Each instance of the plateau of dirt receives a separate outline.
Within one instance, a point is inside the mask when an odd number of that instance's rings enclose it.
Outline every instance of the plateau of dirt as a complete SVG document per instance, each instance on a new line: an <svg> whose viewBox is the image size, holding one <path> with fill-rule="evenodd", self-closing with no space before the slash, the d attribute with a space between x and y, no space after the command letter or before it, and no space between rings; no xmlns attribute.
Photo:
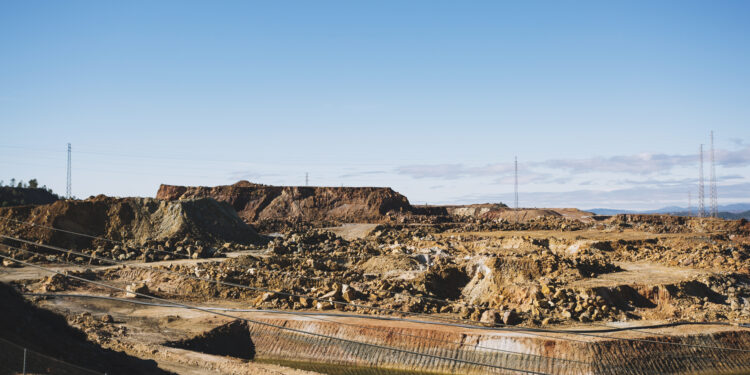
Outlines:
<svg viewBox="0 0 750 375"><path fill-rule="evenodd" d="M155 198L166 200L178 200L209 197L230 204L245 221L252 222L275 219L287 219L298 218L305 221L340 221L349 222L382 220L386 214L411 212L411 206L406 198L389 188L365 187L308 187L272 186L256 184L244 181L231 185L211 187L191 187L167 185L161 185Z"/></svg>

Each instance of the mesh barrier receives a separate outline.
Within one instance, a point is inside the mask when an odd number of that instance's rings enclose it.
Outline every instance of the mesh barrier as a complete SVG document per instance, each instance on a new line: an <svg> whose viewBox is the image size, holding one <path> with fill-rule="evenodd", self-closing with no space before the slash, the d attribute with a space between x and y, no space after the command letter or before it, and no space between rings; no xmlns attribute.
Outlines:
<svg viewBox="0 0 750 375"><path fill-rule="evenodd" d="M343 337L320 326L316 327L317 335L250 323L249 328L257 360L330 374L368 375L373 374L393 375L400 374L523 374L563 374L588 372L591 367L588 363L528 354L483 350L478 350L475 346L456 343L446 343L438 344L418 338L410 340L403 337L393 338L392 331L383 330L381 335L370 333L356 337Z"/></svg>
<svg viewBox="0 0 750 375"><path fill-rule="evenodd" d="M47 356L24 348L7 340L0 338L0 375L21 374L57 374L61 375L90 374L95 374L102 375L100 373Z"/></svg>
<svg viewBox="0 0 750 375"><path fill-rule="evenodd" d="M581 343L571 359L531 354L513 353L480 349L473 345L454 343L437 344L418 338L393 337L392 331L383 330L382 335L369 333L357 336L342 331L328 330L319 324L312 329L321 336L253 323L248 325L257 360L334 375L481 374L672 374L734 374L750 372L750 352L746 350L750 345L747 333L738 333L661 338L664 342L625 341L615 340ZM735 350L724 350L720 348L739 348Z"/></svg>

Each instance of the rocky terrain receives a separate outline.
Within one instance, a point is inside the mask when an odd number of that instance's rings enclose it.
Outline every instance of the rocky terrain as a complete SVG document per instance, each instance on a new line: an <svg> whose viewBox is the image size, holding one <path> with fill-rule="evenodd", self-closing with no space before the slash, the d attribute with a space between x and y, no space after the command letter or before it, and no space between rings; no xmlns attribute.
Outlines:
<svg viewBox="0 0 750 375"><path fill-rule="evenodd" d="M287 230L300 228L300 226L288 226L289 222L296 222L308 227L344 223L406 223L413 222L432 223L479 220L525 222L544 217L579 220L590 218L593 214L573 209L522 209L515 211L502 204L488 204L429 206L412 206L406 197L388 188L364 187L318 187L270 186L241 181L232 185L209 187L193 187L166 185L161 185L156 195L156 199L175 200L208 197L230 204L244 221L265 228Z"/></svg>
<svg viewBox="0 0 750 375"><path fill-rule="evenodd" d="M137 259L149 261L180 258L220 256L220 252L265 243L264 239L250 226L244 223L228 205L209 198L183 200L176 202L163 201L149 198L113 198L101 196L85 200L58 201L47 205L0 208L0 230L4 235L48 245L63 247L94 255L99 258L111 258L119 261ZM87 264L101 264L98 260L68 255L66 259ZM33 256L21 251L11 251L13 255L23 259L41 260L42 255ZM62 255L48 248L35 248L38 252L55 258ZM31 245L4 238L0 242L25 248Z"/></svg>
<svg viewBox="0 0 750 375"><path fill-rule="evenodd" d="M116 291L57 275L39 273L5 260L0 275L24 293L94 295L136 301L143 294L194 305L235 306L248 313L268 312L267 323L307 327L284 319L292 314L379 317L437 322L453 326L564 332L569 329L590 330L636 323L668 326L685 322L725 325L750 323L750 225L747 221L632 214L601 217L573 209L510 209L503 205L415 206L390 189L271 187L242 183L231 186L207 188L160 187L159 199L95 197L84 201L60 201L47 205L0 208L0 252L16 259L59 268L68 274L115 286ZM189 352L254 361L255 350L278 363L293 364L295 357L279 357L278 341L256 336L259 326L244 321L202 321L201 326L217 329L200 331L170 321L132 320L114 327L83 313L88 307L70 302L63 311L73 326L82 327L88 338L106 347L121 348L142 358L160 359L173 365ZM154 337L153 327L169 326L183 334ZM747 340L742 332L723 335L736 346ZM606 344L585 350L638 351ZM560 356L576 356L559 341L554 341ZM376 339L398 347L407 342L389 336ZM235 369L236 362L226 363L211 357L212 366ZM292 346L309 339L292 336L286 338ZM710 353L697 369L712 368ZM135 327L144 332L140 337L121 330ZM676 374L685 369L679 365L670 365ZM335 329L330 321L317 329ZM702 328L692 328L691 334L701 335ZM345 220L361 222L357 224L338 225ZM190 357L190 363L210 360ZM245 222L254 222L264 235ZM357 333L376 340L373 333ZM313 369L305 364L295 364L298 368ZM143 347L142 338L154 341ZM544 361L540 366L559 367ZM323 373L337 373L326 366ZM660 348L672 357L675 352Z"/></svg>
<svg viewBox="0 0 750 375"><path fill-rule="evenodd" d="M359 188L347 187L289 187L254 184L246 181L241 181L233 185L210 187L193 187L161 185L155 198L166 200L177 200L209 197L221 202L228 202L246 222L253 223L265 220L298 218L303 221L337 221L350 222L383 220L388 213L405 213L411 211L411 206L405 197L388 188L363 187Z"/></svg>
<svg viewBox="0 0 750 375"><path fill-rule="evenodd" d="M95 342L105 340L119 332L111 325L111 321L93 319L90 314L76 318L82 323L86 320L87 332L71 327L65 317L37 307L27 301L11 287L0 283L0 300L2 304L0 311L0 337L39 353L59 359L71 364L78 365L91 370L116 374L170 374L158 368L155 362L136 358L117 351L104 348ZM40 360L28 369L34 373L46 373L46 369L58 367L58 370L50 373L80 373L78 372L65 372L65 366L51 361L44 362ZM21 369L0 366L0 374L12 373ZM0 364L9 364L2 359L13 360L4 356L12 354L6 350L0 356ZM86 333L93 333L93 340L89 340Z"/></svg>

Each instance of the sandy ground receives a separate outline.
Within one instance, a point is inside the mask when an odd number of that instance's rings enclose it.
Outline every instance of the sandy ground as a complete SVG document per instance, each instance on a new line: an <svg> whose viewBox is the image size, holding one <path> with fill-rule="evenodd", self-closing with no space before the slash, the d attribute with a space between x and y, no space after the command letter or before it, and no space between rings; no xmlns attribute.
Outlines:
<svg viewBox="0 0 750 375"><path fill-rule="evenodd" d="M705 235L675 233L654 233L631 230L626 230L619 232L609 232L598 230L565 231L543 230L531 230L529 231L498 231L468 232L454 233L449 231L440 234L440 236L447 237L459 235L463 237L477 236L488 237L526 237L543 239L550 238L554 238L570 240L595 240L606 241L629 240L640 240L662 238L705 238Z"/></svg>
<svg viewBox="0 0 750 375"><path fill-rule="evenodd" d="M365 237L371 233L377 226L377 224L357 224L353 223L349 224L344 224L337 227L323 228L343 238L348 241L359 239Z"/></svg>
<svg viewBox="0 0 750 375"><path fill-rule="evenodd" d="M649 285L677 283L686 280L694 279L703 275L707 275L711 273L710 271L689 268L671 267L650 263L615 262L615 263L625 271L602 274L595 278L589 278L576 281L570 284L573 287L612 287L620 285L644 284Z"/></svg>

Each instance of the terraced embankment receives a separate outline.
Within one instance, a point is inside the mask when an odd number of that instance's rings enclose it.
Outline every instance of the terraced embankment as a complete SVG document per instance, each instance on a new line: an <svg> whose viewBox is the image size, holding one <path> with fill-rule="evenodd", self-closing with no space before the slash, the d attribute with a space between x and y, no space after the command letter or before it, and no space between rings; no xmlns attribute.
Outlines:
<svg viewBox="0 0 750 375"><path fill-rule="evenodd" d="M255 360L331 374L460 374L518 373L567 374L726 374L750 372L750 331L728 326L704 326L701 334L686 334L690 326L665 327L658 333L652 331L580 334L520 331L490 331L458 327L432 326L406 322L376 322L357 320L357 324L340 325L345 318L327 318L331 322L320 322L302 317L285 319L263 319L262 324L233 322L193 339L184 340L175 346L190 347L195 340L211 343L211 347L227 346L226 340L245 343ZM230 336L226 326L233 326Z"/></svg>

